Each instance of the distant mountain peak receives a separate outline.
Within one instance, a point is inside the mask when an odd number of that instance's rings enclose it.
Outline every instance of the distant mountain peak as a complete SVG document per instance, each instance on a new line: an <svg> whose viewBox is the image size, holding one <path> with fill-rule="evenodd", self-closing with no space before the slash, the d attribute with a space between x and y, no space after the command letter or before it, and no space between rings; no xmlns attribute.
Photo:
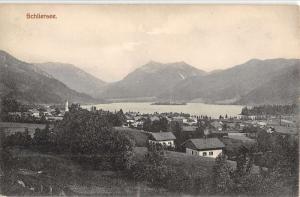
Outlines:
<svg viewBox="0 0 300 197"><path fill-rule="evenodd" d="M12 56L10 54L5 51L0 49L0 54L1 56L5 56L9 55Z"/></svg>
<svg viewBox="0 0 300 197"><path fill-rule="evenodd" d="M151 61L146 64L136 69L130 73L122 80L113 84L108 85L106 90L101 94L106 98L124 98L147 97L156 97L163 93L171 91L178 83L191 77L202 76L206 73L182 61L181 62L165 63L160 63L155 61Z"/></svg>
<svg viewBox="0 0 300 197"><path fill-rule="evenodd" d="M1 50L0 53L0 86L1 88L0 93L0 97L5 96L9 96L28 103L60 103L67 99L73 102L99 102L90 96L75 91L69 88L63 83L47 75L34 65L17 59L6 52Z"/></svg>
<svg viewBox="0 0 300 197"><path fill-rule="evenodd" d="M150 73L154 73L161 70L168 68L173 69L171 68L178 69L185 69L190 68L197 69L183 61L174 62L168 63L162 63L155 61L152 60L147 63L136 70L139 70Z"/></svg>
<svg viewBox="0 0 300 197"><path fill-rule="evenodd" d="M253 58L249 60L245 63L255 63L261 61L263 60L257 58Z"/></svg>
<svg viewBox="0 0 300 197"><path fill-rule="evenodd" d="M43 63L35 64L35 65L42 70L55 78L60 81L61 81L66 84L70 88L83 93L88 94L94 97L98 97L98 96L103 89L103 87L107 84L104 81L81 69L73 65L68 63L52 62L45 62L47 63Z"/></svg>
<svg viewBox="0 0 300 197"><path fill-rule="evenodd" d="M168 63L171 65L190 65L188 64L184 61L177 61L179 62Z"/></svg>
<svg viewBox="0 0 300 197"><path fill-rule="evenodd" d="M3 50L0 50L0 61L2 62L7 60L8 59L9 59L18 60L12 56L12 55L7 52Z"/></svg>
<svg viewBox="0 0 300 197"><path fill-rule="evenodd" d="M144 65L148 65L159 64L163 64L157 61L151 60L149 62Z"/></svg>

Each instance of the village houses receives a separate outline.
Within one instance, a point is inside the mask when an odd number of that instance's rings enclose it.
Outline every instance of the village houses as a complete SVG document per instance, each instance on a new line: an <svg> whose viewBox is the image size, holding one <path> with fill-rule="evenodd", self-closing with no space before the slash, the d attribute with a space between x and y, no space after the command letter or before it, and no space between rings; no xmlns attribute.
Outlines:
<svg viewBox="0 0 300 197"><path fill-rule="evenodd" d="M225 146L218 138L200 138L198 139L190 139L183 143L183 148L184 146L186 150L186 154L190 155L208 157L215 158L222 153Z"/></svg>
<svg viewBox="0 0 300 197"><path fill-rule="evenodd" d="M172 132L158 132L156 133L151 133L149 141L150 146L151 145L158 145L158 144L168 147L175 147L175 145L174 141L176 138Z"/></svg>

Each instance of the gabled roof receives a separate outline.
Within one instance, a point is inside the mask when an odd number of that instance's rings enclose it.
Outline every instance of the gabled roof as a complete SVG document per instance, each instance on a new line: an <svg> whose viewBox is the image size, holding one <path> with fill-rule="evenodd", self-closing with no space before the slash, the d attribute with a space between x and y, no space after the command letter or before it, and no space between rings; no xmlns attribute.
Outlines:
<svg viewBox="0 0 300 197"><path fill-rule="evenodd" d="M222 126L222 122L216 121L214 121L209 124L215 128L220 127Z"/></svg>
<svg viewBox="0 0 300 197"><path fill-rule="evenodd" d="M176 138L172 132L158 132L156 133L151 133L152 136L154 140L160 141L169 140L175 140Z"/></svg>
<svg viewBox="0 0 300 197"><path fill-rule="evenodd" d="M197 150L204 150L220 148L224 148L226 146L217 138L200 138L198 139L190 139L183 143L183 144L185 147Z"/></svg>
<svg viewBox="0 0 300 197"><path fill-rule="evenodd" d="M196 131L197 127L195 126L183 126L182 129L183 132L190 131Z"/></svg>

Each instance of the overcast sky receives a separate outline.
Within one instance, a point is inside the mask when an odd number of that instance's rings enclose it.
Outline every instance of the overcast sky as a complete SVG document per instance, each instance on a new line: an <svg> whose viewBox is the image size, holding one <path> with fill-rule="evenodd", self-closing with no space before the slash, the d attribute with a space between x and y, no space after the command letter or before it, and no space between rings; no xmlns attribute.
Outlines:
<svg viewBox="0 0 300 197"><path fill-rule="evenodd" d="M252 58L266 59L271 58L300 58L300 33L299 8L295 6L265 6L241 5L237 6L229 5L224 6L216 5L150 5L55 5L0 5L0 49L7 51L19 59L30 62L45 62L52 61L73 64L106 81L115 81L121 79L136 68L152 60L165 63L179 61L184 61L200 69L207 71L218 69L224 69L247 61ZM39 19L33 20L26 19L26 13L56 14L58 19L48 20Z"/></svg>

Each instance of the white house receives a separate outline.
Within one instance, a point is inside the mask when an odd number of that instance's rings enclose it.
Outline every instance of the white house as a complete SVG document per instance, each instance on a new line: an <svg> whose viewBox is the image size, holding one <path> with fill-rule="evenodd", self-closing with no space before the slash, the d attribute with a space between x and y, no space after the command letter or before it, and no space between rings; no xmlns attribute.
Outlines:
<svg viewBox="0 0 300 197"><path fill-rule="evenodd" d="M155 145L156 144L160 144L164 146L173 147L175 147L174 141L176 138L172 132L159 132L155 133L151 133L150 139L149 140L149 144Z"/></svg>
<svg viewBox="0 0 300 197"><path fill-rule="evenodd" d="M29 109L31 110L27 110L32 114L30 115L36 118L40 118L40 112L38 110L34 109Z"/></svg>
<svg viewBox="0 0 300 197"><path fill-rule="evenodd" d="M220 121L216 121L216 120L210 123L210 125L217 131L222 131L223 127L223 123Z"/></svg>
<svg viewBox="0 0 300 197"><path fill-rule="evenodd" d="M183 147L184 146L186 150L186 154L190 155L208 157L215 158L222 153L225 146L218 138L200 138L198 139L190 139L183 143Z"/></svg>

